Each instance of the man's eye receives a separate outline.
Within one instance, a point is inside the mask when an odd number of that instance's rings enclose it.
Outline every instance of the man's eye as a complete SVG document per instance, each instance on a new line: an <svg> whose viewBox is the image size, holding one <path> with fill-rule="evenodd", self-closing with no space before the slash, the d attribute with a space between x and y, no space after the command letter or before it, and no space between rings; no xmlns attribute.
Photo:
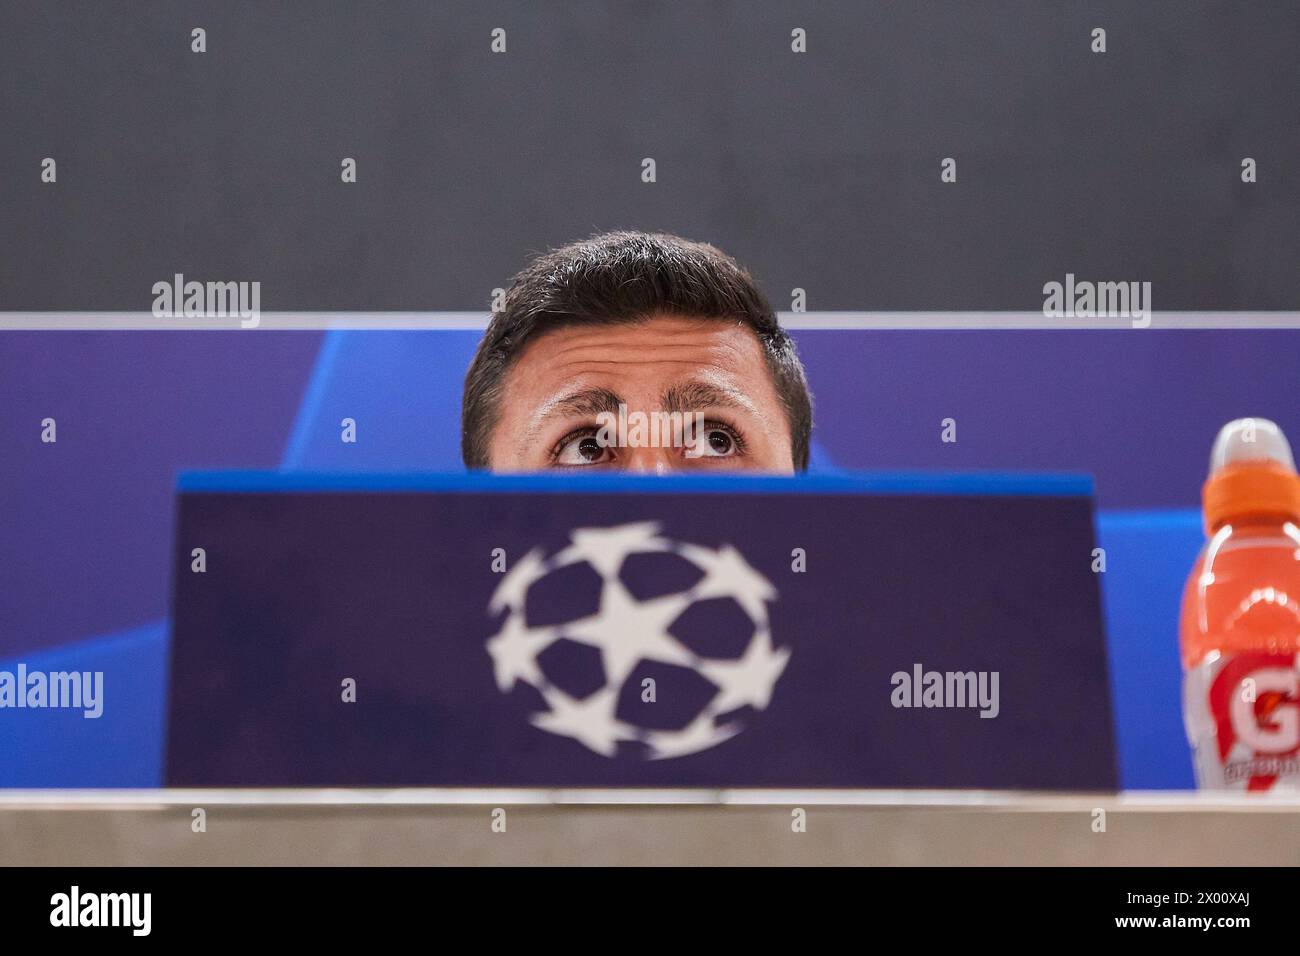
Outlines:
<svg viewBox="0 0 1300 956"><path fill-rule="evenodd" d="M718 457L731 457L738 453L739 442L730 430L718 427L707 427L698 438L687 450L687 457L697 458Z"/></svg>
<svg viewBox="0 0 1300 956"><path fill-rule="evenodd" d="M602 445L593 433L575 435L564 440L556 453L555 463L559 465L580 466L606 463L609 459L610 449Z"/></svg>

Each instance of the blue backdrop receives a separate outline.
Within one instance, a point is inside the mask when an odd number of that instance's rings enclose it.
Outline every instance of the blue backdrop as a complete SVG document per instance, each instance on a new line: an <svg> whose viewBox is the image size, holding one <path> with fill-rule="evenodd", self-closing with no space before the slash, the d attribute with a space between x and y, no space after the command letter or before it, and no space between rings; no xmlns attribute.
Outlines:
<svg viewBox="0 0 1300 956"><path fill-rule="evenodd" d="M55 711L7 711L0 786L149 786L160 780L166 638L167 576L174 484L181 469L277 467L319 470L457 469L460 380L478 335L472 332L396 332L274 333L10 333L0 340L0 446L12 451L0 465L0 491L6 504L0 529L0 668L24 660L31 668L104 670L113 703L97 722ZM798 336L817 401L816 468L1087 470L1097 478L1100 539L1109 556L1103 581L1122 778L1127 788L1189 787L1192 775L1181 727L1176 629L1180 587L1201 540L1196 500L1213 433L1224 420L1246 414L1274 417L1294 435L1300 431L1292 396L1296 332L807 332ZM41 444L38 424L47 415L58 420L58 444ZM339 419L357 419L359 442L339 443ZM940 420L957 419L958 443L939 442Z"/></svg>

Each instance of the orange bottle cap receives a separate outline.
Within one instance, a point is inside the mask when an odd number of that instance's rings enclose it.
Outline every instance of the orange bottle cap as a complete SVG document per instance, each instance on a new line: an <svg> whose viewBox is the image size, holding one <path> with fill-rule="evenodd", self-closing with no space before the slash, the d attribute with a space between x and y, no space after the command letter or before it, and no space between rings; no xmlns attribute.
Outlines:
<svg viewBox="0 0 1300 956"><path fill-rule="evenodd" d="M1224 525L1248 517L1274 516L1300 523L1300 476L1296 473L1289 445L1278 425L1266 419L1245 418L1229 423L1220 432L1211 455L1211 473L1203 488L1203 503L1207 531L1212 534Z"/></svg>

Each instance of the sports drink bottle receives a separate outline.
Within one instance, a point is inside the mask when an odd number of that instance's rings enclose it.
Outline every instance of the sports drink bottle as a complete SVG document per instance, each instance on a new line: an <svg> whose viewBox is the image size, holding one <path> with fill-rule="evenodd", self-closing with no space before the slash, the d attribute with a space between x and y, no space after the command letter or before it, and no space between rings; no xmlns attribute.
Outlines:
<svg viewBox="0 0 1300 956"><path fill-rule="evenodd" d="M1264 418L1231 421L1219 432L1212 451L1209 477L1203 488L1204 522L1208 539L1187 580L1183 596L1180 633L1184 677L1183 700L1185 725L1192 751L1198 788L1245 790L1296 789L1300 784L1300 548L1300 482L1287 440L1276 424Z"/></svg>

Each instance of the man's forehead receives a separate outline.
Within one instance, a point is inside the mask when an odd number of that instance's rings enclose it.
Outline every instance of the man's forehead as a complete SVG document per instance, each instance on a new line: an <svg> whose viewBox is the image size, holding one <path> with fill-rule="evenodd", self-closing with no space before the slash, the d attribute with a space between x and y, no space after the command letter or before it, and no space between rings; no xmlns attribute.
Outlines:
<svg viewBox="0 0 1300 956"><path fill-rule="evenodd" d="M528 393L534 406L529 420L562 409L577 413L595 413L622 402L629 405L739 405L753 408L755 397L772 389L761 342L749 326L735 319L657 315L636 321L563 325L533 338L523 350L508 374L505 395Z"/></svg>
<svg viewBox="0 0 1300 956"><path fill-rule="evenodd" d="M757 337L747 325L734 319L656 315L636 320L604 322L580 322L561 326L536 335L524 350L521 361L533 355L561 368L565 365L634 360L643 365L679 363L699 364L705 355L713 362L726 366L762 356L762 349Z"/></svg>
<svg viewBox="0 0 1300 956"><path fill-rule="evenodd" d="M705 408L732 408L758 414L760 397L771 389L760 343L749 327L734 320L656 316L635 322L607 324L581 324L559 328L530 343L513 370L518 391L532 394L533 407L525 414L526 432L532 435L553 419L616 413L621 404L631 409L691 412Z"/></svg>
<svg viewBox="0 0 1300 956"><path fill-rule="evenodd" d="M629 322L573 324L549 331L529 342L508 375L513 384L554 394L561 387L567 391L618 384L624 389L637 392L639 401L650 401L650 392L663 392L666 382L678 383L690 378L703 379L723 388L755 377L766 365L758 338L749 327L734 320L656 316Z"/></svg>

